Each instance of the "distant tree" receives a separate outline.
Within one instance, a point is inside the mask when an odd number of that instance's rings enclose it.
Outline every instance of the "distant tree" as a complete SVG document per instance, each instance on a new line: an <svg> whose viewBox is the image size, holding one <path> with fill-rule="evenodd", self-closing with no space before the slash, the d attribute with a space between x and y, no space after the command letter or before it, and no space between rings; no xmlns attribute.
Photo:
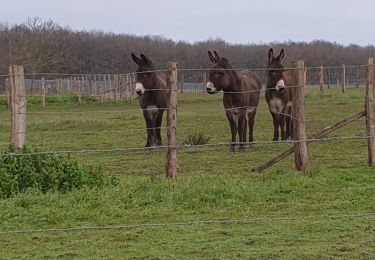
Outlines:
<svg viewBox="0 0 375 260"><path fill-rule="evenodd" d="M194 43L173 41L160 36L138 36L126 34L118 34L95 31L73 31L67 28L63 28L51 21L43 21L39 18L29 18L25 23L10 27L6 24L0 24L0 72L7 73L9 64L10 42L13 50L13 62L24 65L26 73L32 73L34 78L36 73L48 72L69 73L90 73L95 74L124 73L134 71L135 66L130 57L130 52L143 53L152 58L157 68L165 68L165 63L172 60L178 62L180 68L208 69L209 65L207 50L217 50L222 56L227 57L235 68L265 68L267 61L267 52L270 47L279 50L283 47L286 51L285 64L289 64L291 60L303 59L306 66L312 67L322 65L327 66L356 65L366 63L368 57L375 57L375 47L352 45L346 46L322 40L316 40L308 43L288 41L282 42L273 42L266 44L231 44L221 39L212 39ZM204 73L189 72L185 71L186 80L202 80ZM336 76L330 72L332 77Z"/></svg>
<svg viewBox="0 0 375 260"><path fill-rule="evenodd" d="M44 21L40 18L29 18L25 23L19 26L15 27L10 35L12 52L16 60L24 66L26 71L30 71L32 75L32 84L31 91L33 91L34 85L35 74L41 72L50 72L55 65L59 63L63 63L69 49L67 44L60 36L63 29L50 20Z"/></svg>

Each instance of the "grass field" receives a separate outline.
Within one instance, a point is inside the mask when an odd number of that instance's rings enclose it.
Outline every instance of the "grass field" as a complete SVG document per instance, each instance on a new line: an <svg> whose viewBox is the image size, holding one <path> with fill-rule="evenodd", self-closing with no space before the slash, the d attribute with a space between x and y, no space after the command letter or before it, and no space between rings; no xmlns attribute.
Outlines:
<svg viewBox="0 0 375 260"><path fill-rule="evenodd" d="M102 166L108 174L117 176L120 180L117 186L100 189L85 189L62 194L54 192L42 194L34 190L0 201L0 259L60 258L77 259L197 259L201 258L216 259L236 258L241 259L372 259L375 255L375 170L367 167L367 148L365 140L344 140L309 144L310 165L305 173L295 172L292 157L268 170L259 177L251 176L250 169L266 161L279 152L289 148L291 144L257 144L243 152L230 152L227 147L182 149L178 152L179 168L178 181L172 182L164 180L164 152L104 152L73 154L82 164ZM79 107L67 99L50 99L44 112L36 100L29 100L27 120L27 145L45 151L103 150L127 147L142 147L145 142L144 122L137 103L106 104L102 107L90 101ZM210 144L230 141L230 136L220 97L197 99L185 94L178 101L178 140L180 144L193 132L201 132L210 137ZM314 89L308 89L306 97L306 119L309 134L364 109L364 89L348 89L344 95L337 89L330 89L323 97ZM255 141L270 141L273 135L272 122L264 98L261 99L255 125ZM9 142L9 113L2 108L0 115L0 143L4 148ZM332 136L365 136L365 121L361 119Z"/></svg>

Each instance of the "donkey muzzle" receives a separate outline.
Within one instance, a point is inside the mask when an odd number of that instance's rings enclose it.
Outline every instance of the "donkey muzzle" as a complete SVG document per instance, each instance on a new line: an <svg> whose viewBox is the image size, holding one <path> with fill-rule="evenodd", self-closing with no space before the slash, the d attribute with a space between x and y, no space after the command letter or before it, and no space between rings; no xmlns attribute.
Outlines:
<svg viewBox="0 0 375 260"><path fill-rule="evenodd" d="M213 94L217 93L217 92L216 88L215 88L213 83L209 81L208 80L206 87L206 92L209 94Z"/></svg>
<svg viewBox="0 0 375 260"><path fill-rule="evenodd" d="M143 95L145 91L145 89L142 83L136 83L136 85L135 90L137 95Z"/></svg>
<svg viewBox="0 0 375 260"><path fill-rule="evenodd" d="M283 79L279 80L276 84L275 88L277 91L281 89L284 89L285 85L285 83Z"/></svg>

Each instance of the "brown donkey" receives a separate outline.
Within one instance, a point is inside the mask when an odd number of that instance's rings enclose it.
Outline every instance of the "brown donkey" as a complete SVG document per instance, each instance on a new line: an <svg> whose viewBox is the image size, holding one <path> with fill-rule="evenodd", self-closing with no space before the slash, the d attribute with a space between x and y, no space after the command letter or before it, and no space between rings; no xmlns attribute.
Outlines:
<svg viewBox="0 0 375 260"><path fill-rule="evenodd" d="M131 56L134 62L138 65L136 77L136 93L138 94L140 107L141 107L146 125L147 135L146 147L154 146L159 146L162 144L161 131L161 127L164 110L166 110L169 106L168 98L169 92L167 88L167 76L161 72L155 72L152 61L143 54L140 54L140 58L139 58L131 52Z"/></svg>
<svg viewBox="0 0 375 260"><path fill-rule="evenodd" d="M253 130L257 107L259 103L259 99L261 87L261 80L257 75L249 71L242 71L238 72L234 71L226 58L219 57L219 56L215 50L213 55L209 50L208 53L209 57L213 65L209 73L209 80L207 83L206 90L208 94L214 94L222 90L224 93L223 98L223 102L226 113L226 115L230 125L232 137L231 149L234 150L235 147L237 132L239 136L240 148L243 148L246 141L247 122L248 120L249 132L249 142L253 142Z"/></svg>
<svg viewBox="0 0 375 260"><path fill-rule="evenodd" d="M285 54L284 49L281 50L279 55L275 58L273 55L273 49L271 48L268 53L267 80L266 90L265 97L268 104L269 110L272 116L273 120L274 130L274 134L273 141L278 141L279 137L279 127L281 134L281 140L286 140L291 137L292 123L291 117L292 95L292 91L291 87L286 86L292 86L291 82L290 71L285 70L284 66L282 64L283 59Z"/></svg>

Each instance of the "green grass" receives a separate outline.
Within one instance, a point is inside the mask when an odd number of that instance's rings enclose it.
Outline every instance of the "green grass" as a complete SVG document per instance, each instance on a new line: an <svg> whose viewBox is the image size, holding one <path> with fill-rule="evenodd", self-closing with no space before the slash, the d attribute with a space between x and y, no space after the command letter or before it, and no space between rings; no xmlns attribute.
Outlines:
<svg viewBox="0 0 375 260"><path fill-rule="evenodd" d="M354 141L314 143L309 146L310 162L306 173L295 172L291 157L268 170L259 177L251 177L250 170L290 146L285 144L271 145L256 145L243 152L230 152L228 148L196 148L182 150L178 152L179 171L178 180L174 182L164 180L164 152L107 152L72 155L83 164L103 167L107 174L120 177L120 185L95 189L76 190L62 194L55 192L43 194L33 189L9 199L0 201L0 259L60 258L77 259L96 259L100 258L119 259L198 259L202 258L215 259L370 259L375 252L375 214L375 202L375 170L367 167L367 152L366 141ZM27 144L42 150L68 150L111 149L119 147L142 147L145 143L144 123L137 103L106 104L102 107L93 102L85 102L80 108L71 102L49 102L44 112L35 100L28 106L27 125ZM204 97L197 101L194 96L186 96L179 99L178 114L178 142L182 143L195 131L210 136L209 143L229 142L230 136L220 97ZM316 89L309 89L306 96L306 120L309 134L362 110L364 106L363 89L348 89L346 94L341 94L339 89L331 89L322 97ZM265 102L262 96L255 125L255 140L272 140L272 122ZM156 223L183 223L203 220L242 220L243 222L227 224L212 223L208 224L127 227L133 224ZM9 144L9 112L2 110L0 114L0 143L3 147ZM365 136L365 123L363 119L337 132L335 136ZM11 233L15 230L29 230L80 227L113 227L106 229Z"/></svg>

